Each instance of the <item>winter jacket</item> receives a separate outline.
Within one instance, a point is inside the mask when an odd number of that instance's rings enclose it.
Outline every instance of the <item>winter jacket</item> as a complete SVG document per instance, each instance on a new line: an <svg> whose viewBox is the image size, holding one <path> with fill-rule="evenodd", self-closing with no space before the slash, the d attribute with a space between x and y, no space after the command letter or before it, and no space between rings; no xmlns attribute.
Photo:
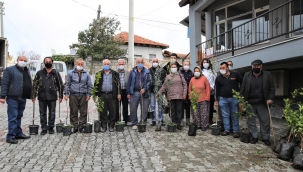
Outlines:
<svg viewBox="0 0 303 172"><path fill-rule="evenodd" d="M167 100L182 99L183 99L183 95L186 95L187 93L187 84L182 74L178 73L174 74L175 73L170 73L172 74L167 75L165 79L165 81L161 88L158 92L158 94L162 94L163 92L167 91Z"/></svg>
<svg viewBox="0 0 303 172"><path fill-rule="evenodd" d="M17 99L22 98L23 90L23 74L20 68L16 65L14 66L7 67L4 71L1 86L1 91L0 95L1 99L10 98ZM27 71L30 78L30 73L29 71L26 67L23 69ZM30 82L32 88L32 79ZM27 90L32 93L30 88L30 90ZM29 99L32 97L30 96L31 97L26 97Z"/></svg>
<svg viewBox="0 0 303 172"><path fill-rule="evenodd" d="M150 95L150 87L152 83L151 78L149 71L144 66L141 72L143 72L144 78L142 90L143 88L145 91L143 95L144 98L148 98ZM126 90L128 95L130 95L134 94L134 91L136 76L138 72L137 69L137 67L134 67L130 73L130 74L127 85Z"/></svg>
<svg viewBox="0 0 303 172"><path fill-rule="evenodd" d="M121 94L121 89L118 89L121 87L117 87L120 85L119 73L113 70L111 70L112 76L112 93L113 97L117 97L118 94ZM102 91L101 92L103 83L104 70L97 72L100 73L101 71L101 77L99 78L98 91L96 94L99 96L97 97L101 97ZM95 87L96 85L96 81L94 85ZM114 100L116 100L115 98ZM97 77L97 74L96 75Z"/></svg>
<svg viewBox="0 0 303 172"><path fill-rule="evenodd" d="M34 97L36 97L38 93L38 100L57 100L58 96L57 97L57 93L59 94L59 98L63 98L63 87L64 87L62 79L60 73L53 69L48 75L46 70L45 68L43 69L38 71L34 79L33 90Z"/></svg>
<svg viewBox="0 0 303 172"><path fill-rule="evenodd" d="M74 69L70 71L67 76L67 80L64 89L64 94L67 95L84 95L91 96L90 91L91 93L92 87L92 83L90 75L84 70L81 71L81 79L79 82L79 76L76 70L77 69Z"/></svg>

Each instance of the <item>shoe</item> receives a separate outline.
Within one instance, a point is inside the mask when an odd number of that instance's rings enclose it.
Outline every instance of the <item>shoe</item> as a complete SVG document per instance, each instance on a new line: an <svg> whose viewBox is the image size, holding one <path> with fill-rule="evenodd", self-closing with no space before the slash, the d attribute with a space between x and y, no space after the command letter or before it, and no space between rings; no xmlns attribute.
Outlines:
<svg viewBox="0 0 303 172"><path fill-rule="evenodd" d="M73 134L78 132L79 130L78 129L74 129L72 133Z"/></svg>
<svg viewBox="0 0 303 172"><path fill-rule="evenodd" d="M42 130L40 134L40 135L44 135L47 134L47 130Z"/></svg>
<svg viewBox="0 0 303 172"><path fill-rule="evenodd" d="M198 126L197 125L197 129L202 129L202 127Z"/></svg>
<svg viewBox="0 0 303 172"><path fill-rule="evenodd" d="M137 130L137 126L133 126L132 128L133 130Z"/></svg>
<svg viewBox="0 0 303 172"><path fill-rule="evenodd" d="M186 125L189 126L190 124L190 118L186 118Z"/></svg>
<svg viewBox="0 0 303 172"><path fill-rule="evenodd" d="M54 134L54 130L53 129L49 129L49 134Z"/></svg>
<svg viewBox="0 0 303 172"><path fill-rule="evenodd" d="M221 132L221 136L225 136L229 135L229 132L225 131L223 132Z"/></svg>
<svg viewBox="0 0 303 172"><path fill-rule="evenodd" d="M250 141L251 144L256 144L258 142L258 138L254 138L252 137Z"/></svg>
<svg viewBox="0 0 303 172"><path fill-rule="evenodd" d="M179 130L181 130L181 125L179 123L177 126L178 131Z"/></svg>
<svg viewBox="0 0 303 172"><path fill-rule="evenodd" d="M31 136L27 136L24 134L18 136L16 136L15 139L29 139L30 137Z"/></svg>
<svg viewBox="0 0 303 172"><path fill-rule="evenodd" d="M107 130L107 128L105 128L101 127L100 131L102 132L106 132Z"/></svg>
<svg viewBox="0 0 303 172"><path fill-rule="evenodd" d="M239 138L240 137L238 133L234 133L233 136L233 138Z"/></svg>
<svg viewBox="0 0 303 172"><path fill-rule="evenodd" d="M7 143L15 144L19 143L17 142L19 141L14 138L6 140Z"/></svg>
<svg viewBox="0 0 303 172"><path fill-rule="evenodd" d="M156 124L155 120L154 122L153 120L150 126L155 126Z"/></svg>
<svg viewBox="0 0 303 172"><path fill-rule="evenodd" d="M272 143L268 140L261 140L263 141L265 145L270 146L271 144Z"/></svg>
<svg viewBox="0 0 303 172"><path fill-rule="evenodd" d="M109 132L113 132L114 131L114 127L109 127Z"/></svg>
<svg viewBox="0 0 303 172"><path fill-rule="evenodd" d="M165 123L162 119L161 124L162 122L161 126L165 126Z"/></svg>
<svg viewBox="0 0 303 172"><path fill-rule="evenodd" d="M202 131L206 131L206 127L202 127L201 129Z"/></svg>

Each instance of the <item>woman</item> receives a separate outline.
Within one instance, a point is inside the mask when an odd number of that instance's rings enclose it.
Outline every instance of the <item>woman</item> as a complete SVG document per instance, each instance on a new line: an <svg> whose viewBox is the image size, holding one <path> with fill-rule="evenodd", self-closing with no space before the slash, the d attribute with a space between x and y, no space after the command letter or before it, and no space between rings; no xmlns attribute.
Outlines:
<svg viewBox="0 0 303 172"><path fill-rule="evenodd" d="M205 58L206 59L203 59L201 67L203 70L202 69L202 74L206 77L209 83L211 88L210 95L210 102L209 119L209 125L212 125L213 123L214 104L214 100L215 100L214 96L215 92L214 89L215 85L215 81L217 74L213 69L212 65L209 59Z"/></svg>
<svg viewBox="0 0 303 172"><path fill-rule="evenodd" d="M158 98L158 95L164 93L162 92L167 92L167 96L166 97L169 101L171 112L172 118L172 122L176 123L177 125L177 129L181 131L181 121L183 106L183 99L186 99L187 89L187 85L183 75L178 72L177 64L173 63L170 67L170 74L166 76L164 83L159 91L158 90L157 96Z"/></svg>
<svg viewBox="0 0 303 172"><path fill-rule="evenodd" d="M206 77L202 75L202 72L200 67L195 67L194 70L194 78L191 79L188 90L192 105L191 108L191 113L194 120L194 122L197 126L197 127L203 131L206 131L209 121L209 111L210 91L210 85ZM197 102L194 102L194 96L196 97L197 95ZM196 105L196 110L195 112L193 106Z"/></svg>
<svg viewBox="0 0 303 172"><path fill-rule="evenodd" d="M189 60L185 60L183 63L183 70L181 70L181 73L186 81L187 85L188 88L188 86L190 81L193 76L193 72L190 69L190 62ZM189 100L188 93L187 96L185 100L183 102L183 108L182 112L181 127L183 122L184 116L184 109L186 112L186 125L189 126L190 124L190 105L191 105Z"/></svg>

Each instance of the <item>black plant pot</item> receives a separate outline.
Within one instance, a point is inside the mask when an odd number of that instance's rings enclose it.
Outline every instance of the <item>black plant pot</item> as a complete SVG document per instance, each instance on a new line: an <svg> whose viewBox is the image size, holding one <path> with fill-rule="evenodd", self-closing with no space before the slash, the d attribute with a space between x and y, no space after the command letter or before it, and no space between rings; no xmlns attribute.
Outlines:
<svg viewBox="0 0 303 172"><path fill-rule="evenodd" d="M101 122L97 120L95 120L94 123L94 131L95 133L99 133L100 132Z"/></svg>
<svg viewBox="0 0 303 172"><path fill-rule="evenodd" d="M85 124L82 126L83 132L84 133L92 133L92 131L93 125L91 124L87 124L89 123Z"/></svg>
<svg viewBox="0 0 303 172"><path fill-rule="evenodd" d="M175 124L168 124L167 127L167 131L170 132L176 132L176 129L177 125Z"/></svg>
<svg viewBox="0 0 303 172"><path fill-rule="evenodd" d="M215 136L220 135L221 130L221 126L217 125L213 126L211 126L210 128L211 130L211 134L213 135L217 135Z"/></svg>
<svg viewBox="0 0 303 172"><path fill-rule="evenodd" d="M196 136L197 125L196 127L196 125L192 123L192 124L189 125L188 135L191 136Z"/></svg>
<svg viewBox="0 0 303 172"><path fill-rule="evenodd" d="M278 155L278 159L285 160L285 161L289 161L292 157L294 149L295 144L292 142L288 143L282 143L281 146L281 150L279 154Z"/></svg>
<svg viewBox="0 0 303 172"><path fill-rule="evenodd" d="M249 130L249 129L246 128L242 130L242 133L240 137L240 141L246 143L250 143L251 135L251 134Z"/></svg>
<svg viewBox="0 0 303 172"><path fill-rule="evenodd" d="M122 124L116 123L115 127L116 125L116 131L119 132L124 132L124 128L125 124Z"/></svg>
<svg viewBox="0 0 303 172"><path fill-rule="evenodd" d="M152 119L153 117L154 112L148 112L148 119Z"/></svg>
<svg viewBox="0 0 303 172"><path fill-rule="evenodd" d="M292 166L293 168L303 170L303 153L301 152L300 152L294 157Z"/></svg>
<svg viewBox="0 0 303 172"><path fill-rule="evenodd" d="M38 134L39 126L40 125L29 125L29 131L30 135L37 135Z"/></svg>
<svg viewBox="0 0 303 172"><path fill-rule="evenodd" d="M274 148L273 150L274 152L279 154L281 150L282 144L282 143L286 143L286 142L285 138L281 138L279 142Z"/></svg>
<svg viewBox="0 0 303 172"><path fill-rule="evenodd" d="M63 136L67 136L71 135L72 131L72 126L64 126L62 127L63 131L62 129L63 133Z"/></svg>
<svg viewBox="0 0 303 172"><path fill-rule="evenodd" d="M63 128L63 124L59 123L57 124L56 125L56 132L58 133L62 133L63 129L62 126Z"/></svg>
<svg viewBox="0 0 303 172"><path fill-rule="evenodd" d="M139 124L137 126L138 128L138 132L146 132L146 124Z"/></svg>

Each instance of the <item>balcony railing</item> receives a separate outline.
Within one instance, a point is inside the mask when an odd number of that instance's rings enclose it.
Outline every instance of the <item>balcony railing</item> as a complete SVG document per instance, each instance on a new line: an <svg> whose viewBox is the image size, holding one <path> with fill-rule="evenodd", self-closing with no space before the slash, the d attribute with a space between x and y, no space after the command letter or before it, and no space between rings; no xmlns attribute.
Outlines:
<svg viewBox="0 0 303 172"><path fill-rule="evenodd" d="M215 57L223 54L230 53L234 55L235 51L244 48L270 40L284 35L288 35L289 37L303 34L303 0L291 0L258 16L250 20L219 35L196 46L198 49L198 61L205 57Z"/></svg>

